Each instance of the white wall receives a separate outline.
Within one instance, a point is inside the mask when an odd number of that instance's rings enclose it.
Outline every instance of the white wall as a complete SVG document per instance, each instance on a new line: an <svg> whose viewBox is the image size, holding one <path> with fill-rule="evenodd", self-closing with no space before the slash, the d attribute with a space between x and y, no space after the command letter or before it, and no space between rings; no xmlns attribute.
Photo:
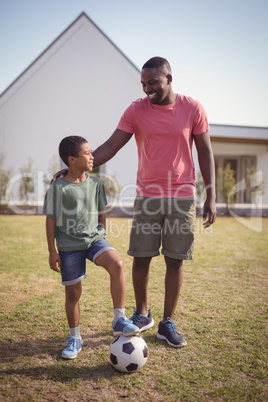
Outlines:
<svg viewBox="0 0 268 402"><path fill-rule="evenodd" d="M13 167L15 175L27 162L29 157L33 159L36 171L47 172L50 158L54 155L58 155L58 144L63 137L74 134L86 137L93 149L105 141L113 132L123 112L133 100L144 96L140 82L140 73L102 33L83 15L36 60L0 98L0 152L6 153L5 168ZM120 184L132 189L124 192L124 197L134 196L137 166L137 154L134 136L130 141L106 166L106 173L115 174ZM267 173L268 157L266 146L218 143L214 142L213 147L214 153L221 154L258 155L258 168L263 171L266 192L263 201L268 204L268 177ZM216 125L211 125L211 134L215 136L267 138L267 129ZM198 163L195 151L194 158L198 171Z"/></svg>
<svg viewBox="0 0 268 402"><path fill-rule="evenodd" d="M6 154L5 167L14 167L14 174L27 163L29 157L33 159L36 170L47 171L49 160L53 154L58 154L58 144L63 137L74 134L84 136L89 142L93 149L106 140L113 132L122 114L131 101L144 95L140 83L140 73L107 39L86 17L83 17L74 25L47 50L0 98L0 152ZM137 164L137 156L134 138L132 138L122 151L111 161L107 165L107 172L115 174L122 185L135 183Z"/></svg>

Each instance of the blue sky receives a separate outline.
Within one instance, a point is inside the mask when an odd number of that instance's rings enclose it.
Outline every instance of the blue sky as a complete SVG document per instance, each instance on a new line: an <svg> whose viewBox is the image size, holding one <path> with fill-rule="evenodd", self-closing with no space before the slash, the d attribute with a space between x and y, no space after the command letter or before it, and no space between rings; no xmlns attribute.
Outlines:
<svg viewBox="0 0 268 402"><path fill-rule="evenodd" d="M170 62L173 72L173 87L176 92L185 94L201 101L207 112L210 123L258 126L268 126L268 26L267 22L268 0L152 0L0 0L0 94L83 10L98 26L125 54L139 68L151 57L156 55L166 57Z"/></svg>

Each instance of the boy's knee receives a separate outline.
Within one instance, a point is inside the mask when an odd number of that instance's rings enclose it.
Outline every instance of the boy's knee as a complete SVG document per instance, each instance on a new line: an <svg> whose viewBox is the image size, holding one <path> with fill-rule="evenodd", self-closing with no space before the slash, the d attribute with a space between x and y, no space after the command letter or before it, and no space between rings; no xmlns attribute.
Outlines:
<svg viewBox="0 0 268 402"><path fill-rule="evenodd" d="M122 260L120 259L116 259L118 260L114 260L110 265L109 269L111 274L113 273L118 274L124 271L124 265Z"/></svg>
<svg viewBox="0 0 268 402"><path fill-rule="evenodd" d="M120 259L119 259L115 261L114 264L114 268L118 270L122 270L124 269L124 265L122 260Z"/></svg>

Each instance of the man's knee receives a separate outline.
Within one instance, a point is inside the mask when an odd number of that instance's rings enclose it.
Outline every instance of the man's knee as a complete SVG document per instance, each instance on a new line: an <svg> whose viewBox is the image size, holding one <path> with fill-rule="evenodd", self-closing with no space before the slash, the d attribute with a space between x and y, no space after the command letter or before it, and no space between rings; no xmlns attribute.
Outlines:
<svg viewBox="0 0 268 402"><path fill-rule="evenodd" d="M182 268L183 264L183 260L179 259L176 259L165 256L165 260L167 269L170 269L177 270L181 268Z"/></svg>
<svg viewBox="0 0 268 402"><path fill-rule="evenodd" d="M151 261L152 257L134 257L133 262L133 269L148 269Z"/></svg>

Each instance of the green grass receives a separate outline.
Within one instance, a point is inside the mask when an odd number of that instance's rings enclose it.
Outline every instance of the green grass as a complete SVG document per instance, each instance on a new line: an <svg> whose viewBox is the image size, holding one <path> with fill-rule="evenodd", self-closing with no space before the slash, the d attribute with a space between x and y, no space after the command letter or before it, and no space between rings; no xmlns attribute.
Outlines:
<svg viewBox="0 0 268 402"><path fill-rule="evenodd" d="M81 329L85 345L75 361L65 361L61 359L61 351L64 346L63 338L69 334L64 310L64 289L60 282L60 276L49 269L44 226L45 218L41 216L0 216L0 240L1 260L0 283L1 322L0 357L0 401L43 401L52 400L79 401L115 401L123 399L130 401L262 401L268 400L267 383L267 300L268 220L263 220L262 232L254 232L232 218L219 218L212 229L203 232L198 221L199 232L196 237L195 260L184 264L184 282L176 315L176 321L188 343L187 347L177 350L156 339L157 325L142 334L149 348L149 357L147 363L141 371L130 375L117 372L109 363L108 350L113 338L111 330L112 307L109 289L109 276L104 270L88 262L87 269L88 278L83 282L83 293L81 301ZM127 256L130 220L113 218L108 220L108 239L119 251L124 261L127 280L127 314L131 317L135 304L131 280L131 257ZM163 256L152 259L149 287L149 302L156 324L162 317L165 267Z"/></svg>

